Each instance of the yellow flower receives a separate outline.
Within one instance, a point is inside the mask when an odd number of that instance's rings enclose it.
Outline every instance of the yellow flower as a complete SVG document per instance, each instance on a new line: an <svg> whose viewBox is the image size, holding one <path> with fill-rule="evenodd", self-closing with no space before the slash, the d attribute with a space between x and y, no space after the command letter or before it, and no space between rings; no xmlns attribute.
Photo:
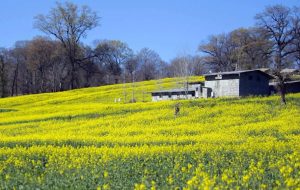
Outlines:
<svg viewBox="0 0 300 190"><path fill-rule="evenodd" d="M106 178L109 176L108 172L106 171L104 171L103 177Z"/></svg>
<svg viewBox="0 0 300 190"><path fill-rule="evenodd" d="M167 179L167 180L169 184L173 184L173 180L172 176L169 176Z"/></svg>
<svg viewBox="0 0 300 190"><path fill-rule="evenodd" d="M227 182L228 181L228 177L224 172L222 175L222 181Z"/></svg>
<svg viewBox="0 0 300 190"><path fill-rule="evenodd" d="M249 181L250 176L249 175L245 175L244 177L243 175L243 182L246 183Z"/></svg>
<svg viewBox="0 0 300 190"><path fill-rule="evenodd" d="M103 186L103 190L109 190L110 188L111 187L107 184L104 184Z"/></svg>
<svg viewBox="0 0 300 190"><path fill-rule="evenodd" d="M187 184L188 186L192 186L193 184L193 180L188 180Z"/></svg>

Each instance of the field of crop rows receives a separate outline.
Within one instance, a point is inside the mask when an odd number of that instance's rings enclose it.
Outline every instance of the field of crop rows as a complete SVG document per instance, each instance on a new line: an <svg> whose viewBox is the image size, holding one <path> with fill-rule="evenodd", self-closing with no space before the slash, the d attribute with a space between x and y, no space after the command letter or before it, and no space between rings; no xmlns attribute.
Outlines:
<svg viewBox="0 0 300 190"><path fill-rule="evenodd" d="M0 99L0 189L139 189L238 189L295 189L300 187L300 94L287 95L287 106L280 105L279 96L245 98L239 99L206 99L154 102L150 102L151 95L147 92L155 89L175 87L174 78L165 80L136 83L134 88L137 103L113 102L117 98L129 100L132 93L131 84L123 85L115 85L48 94L32 95ZM179 102L180 110L178 117L174 117L174 105Z"/></svg>

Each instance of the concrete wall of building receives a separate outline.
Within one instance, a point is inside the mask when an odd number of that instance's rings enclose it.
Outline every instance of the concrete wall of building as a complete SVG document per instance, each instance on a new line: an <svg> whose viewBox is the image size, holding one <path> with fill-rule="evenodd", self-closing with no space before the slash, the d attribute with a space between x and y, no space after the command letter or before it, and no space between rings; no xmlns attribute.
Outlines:
<svg viewBox="0 0 300 190"><path fill-rule="evenodd" d="M161 100L159 96L152 96L152 100L153 102L160 101Z"/></svg>
<svg viewBox="0 0 300 190"><path fill-rule="evenodd" d="M194 84L190 85L191 87L192 88L195 90L195 96L194 94L195 98L198 98L202 97L201 90L202 85L200 84Z"/></svg>
<svg viewBox="0 0 300 190"><path fill-rule="evenodd" d="M185 99L192 99L196 97L192 94L186 94L188 95L182 94L177 94L179 95L174 94L172 95L152 95L152 101L155 102L165 100L170 100Z"/></svg>
<svg viewBox="0 0 300 190"><path fill-rule="evenodd" d="M212 89L210 88L202 88L202 96L203 98L207 98L211 97L211 93Z"/></svg>
<svg viewBox="0 0 300 190"><path fill-rule="evenodd" d="M171 99L174 100L175 100L179 99L178 95L172 95Z"/></svg>
<svg viewBox="0 0 300 190"><path fill-rule="evenodd" d="M155 102L163 100L168 100L172 98L168 96L152 96L152 101Z"/></svg>
<svg viewBox="0 0 300 190"><path fill-rule="evenodd" d="M239 79L228 79L226 80L219 80L205 81L205 87L211 88L212 90L212 95L215 97L234 97L239 96Z"/></svg>
<svg viewBox="0 0 300 190"><path fill-rule="evenodd" d="M248 73L241 73L240 78L240 87L239 85L240 92L240 96L261 95L268 95L270 94L269 87L269 80L268 76L265 75L260 72L250 72Z"/></svg>

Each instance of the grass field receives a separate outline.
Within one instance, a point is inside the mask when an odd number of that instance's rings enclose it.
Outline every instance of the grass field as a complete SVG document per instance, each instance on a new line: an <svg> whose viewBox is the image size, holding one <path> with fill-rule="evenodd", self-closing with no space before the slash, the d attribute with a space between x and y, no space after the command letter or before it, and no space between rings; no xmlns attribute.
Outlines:
<svg viewBox="0 0 300 190"><path fill-rule="evenodd" d="M0 189L164 189L295 189L300 188L300 94L287 95L287 106L280 105L278 96L264 97L254 97L239 99L201 99L180 101L180 114L174 118L174 105L179 101L150 102L149 90L176 87L176 79L165 79L157 81L135 83L135 95L137 103L114 102L114 98L129 101L131 94L131 84L121 85L114 85L55 93L24 96L0 99ZM191 80L204 80L194 76Z"/></svg>

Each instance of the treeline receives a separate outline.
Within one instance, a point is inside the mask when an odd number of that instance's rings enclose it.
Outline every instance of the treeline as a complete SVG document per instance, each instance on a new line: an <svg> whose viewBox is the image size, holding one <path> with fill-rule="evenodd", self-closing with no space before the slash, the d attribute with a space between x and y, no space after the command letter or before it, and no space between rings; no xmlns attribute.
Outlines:
<svg viewBox="0 0 300 190"><path fill-rule="evenodd" d="M256 15L256 25L247 29L243 28L224 34L210 36L207 41L199 44L198 55L188 55L178 56L168 63L162 60L158 53L148 48L144 48L135 53L126 43L116 40L105 40L97 41L93 47L83 44L81 39L87 36L87 32L99 25L100 18L87 6L79 7L69 2L62 4L58 3L47 15L39 15L35 17L34 26L47 36L37 37L29 41L22 41L16 42L14 47L9 49L0 48L0 97L28 94L60 91L93 86L155 79L167 77L198 75L209 72L214 72L261 68L272 68L279 82L285 80L278 70L289 67L300 67L300 11L298 7L291 8L279 5L267 7L263 12Z"/></svg>
<svg viewBox="0 0 300 190"><path fill-rule="evenodd" d="M127 44L116 40L105 40L98 42L95 48L82 45L78 47L76 56L78 60L72 65L69 59L66 55L65 49L59 41L44 37L36 37L35 39L28 41L17 42L14 48L10 49L1 48L0 53L0 96L3 97L26 94L63 91L70 89L128 82L132 82L178 76L182 61L189 61L189 67L193 75L201 74L202 70L199 66L201 64L198 56L192 56L178 57L169 64L162 60L156 52L148 48L142 48L139 52L135 53L129 48Z"/></svg>

